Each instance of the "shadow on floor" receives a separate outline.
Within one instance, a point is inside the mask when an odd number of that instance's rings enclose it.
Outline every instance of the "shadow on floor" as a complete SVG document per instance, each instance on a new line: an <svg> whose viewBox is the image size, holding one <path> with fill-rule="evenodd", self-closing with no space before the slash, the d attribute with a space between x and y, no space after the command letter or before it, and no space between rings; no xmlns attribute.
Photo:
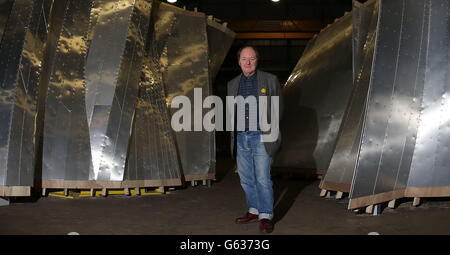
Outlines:
<svg viewBox="0 0 450 255"><path fill-rule="evenodd" d="M309 185L318 179L315 175L308 175L292 173L272 173L272 178L274 190L274 223L279 222L287 213L291 208L295 201L298 196L305 187Z"/></svg>

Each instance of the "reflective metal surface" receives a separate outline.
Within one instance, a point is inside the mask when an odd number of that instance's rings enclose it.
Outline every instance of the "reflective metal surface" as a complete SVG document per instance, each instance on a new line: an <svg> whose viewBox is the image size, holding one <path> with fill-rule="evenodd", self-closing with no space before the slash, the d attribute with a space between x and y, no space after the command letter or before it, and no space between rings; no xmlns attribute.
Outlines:
<svg viewBox="0 0 450 255"><path fill-rule="evenodd" d="M89 20L92 1L83 1L67 0L64 8L56 8L63 13L56 13L54 21L62 24L53 23L54 28L60 30L55 32L58 36L56 48L53 59L50 65L51 69L45 107L45 118L44 127L42 180L88 180L93 177L93 172L89 136L89 129L86 117L85 100L85 87L84 74L87 52L87 36L89 28Z"/></svg>
<svg viewBox="0 0 450 255"><path fill-rule="evenodd" d="M428 51L426 61L426 70L424 81L423 100L420 108L420 124L418 128L417 135L416 144L411 166L408 182L409 191L407 196L450 196L450 172L449 168L450 162L449 152L450 140L450 124L449 111L450 113L449 52L450 37L449 30L449 2L444 0L429 0L430 15L427 18L429 25Z"/></svg>
<svg viewBox="0 0 450 255"><path fill-rule="evenodd" d="M357 6L357 8L352 10L353 18L353 47L353 60L360 64L356 64L357 70L355 77L354 86L341 126L341 129L338 137L336 147L331 160L330 165L320 185L322 189L346 192L350 192L350 187L354 171L356 166L356 162L360 147L362 126L364 117L365 104L371 76L373 58L378 18L379 1L372 1L364 5ZM363 33L367 36L365 38L359 33Z"/></svg>
<svg viewBox="0 0 450 255"><path fill-rule="evenodd" d="M390 1L381 0L380 13L371 79L367 100L360 152L351 188L349 209L378 203L402 197L406 188L415 146L415 138L419 122L419 114L423 90L424 60L427 56L428 18L429 1L404 0Z"/></svg>
<svg viewBox="0 0 450 255"><path fill-rule="evenodd" d="M362 4L357 1L358 0L353 0L352 15L352 32L353 34L352 38L353 60L353 68L354 80L356 79L364 60L364 49L367 44L366 40L370 29L372 31L373 26L371 26L374 8L376 0L371 0Z"/></svg>
<svg viewBox="0 0 450 255"><path fill-rule="evenodd" d="M204 98L212 93L209 74L209 67L208 44L206 28L206 19L204 14L200 13L187 11L161 4L155 28L156 38L160 39L168 36L166 45L159 45L160 53L160 61L163 72L163 78L166 94L166 102L169 108L174 97L180 95L187 96L192 104L192 118L195 113L194 108L200 105L201 111L197 112L203 116L207 111L201 107ZM200 131L193 132L185 131L176 132L176 140L179 156L181 161L182 171L186 180L203 179L209 179L214 178L215 170L215 147L214 132ZM202 88L202 96L194 99L194 88ZM179 109L170 109L171 115ZM192 130L194 130L194 121L192 121ZM170 29L170 24L173 24L172 29Z"/></svg>
<svg viewBox="0 0 450 255"><path fill-rule="evenodd" d="M87 119L89 128L91 150L94 174L93 179L103 181L122 181L131 130L132 119L134 114L144 52L144 44L147 36L150 19L151 3L144 0L124 0L120 1L112 0L97 1L98 16L90 45L86 63L86 93L85 98Z"/></svg>
<svg viewBox="0 0 450 255"><path fill-rule="evenodd" d="M125 0L121 1L106 0L94 2L91 9L91 3L69 1L64 18L47 96L43 165L43 180L79 180L122 181L124 172L141 71L151 12L151 2L143 0ZM74 20L84 20L75 23Z"/></svg>
<svg viewBox="0 0 450 255"><path fill-rule="evenodd" d="M231 46L234 40L235 34L234 32L222 25L210 19L207 19L207 34L209 53L209 67L210 71L211 81L213 81L217 74Z"/></svg>
<svg viewBox="0 0 450 255"><path fill-rule="evenodd" d="M313 39L309 43L298 63L283 89L285 109L283 118L281 122L281 131L283 138L280 152L275 156L273 165L278 167L315 169L326 170L329 165L342 119L353 87L352 54L352 15L349 13L325 29Z"/></svg>
<svg viewBox="0 0 450 255"><path fill-rule="evenodd" d="M47 35L47 22L53 0L18 0L13 3L6 24L3 23L8 3L2 3L1 17L0 23L2 34L0 49L0 185L13 186L33 186L36 148L36 129L37 97L39 89L39 79L42 67L44 45Z"/></svg>
<svg viewBox="0 0 450 255"><path fill-rule="evenodd" d="M169 113L166 105L164 88L162 81L162 75L156 54L156 47L152 47L148 55L145 56L143 64L142 77L140 84L133 129L130 144L128 159L128 163L124 178L126 180L161 180L160 186L167 180L173 180L172 185L181 185L181 180L180 163L178 157L175 141L175 135L170 125ZM153 40L152 45L157 45Z"/></svg>

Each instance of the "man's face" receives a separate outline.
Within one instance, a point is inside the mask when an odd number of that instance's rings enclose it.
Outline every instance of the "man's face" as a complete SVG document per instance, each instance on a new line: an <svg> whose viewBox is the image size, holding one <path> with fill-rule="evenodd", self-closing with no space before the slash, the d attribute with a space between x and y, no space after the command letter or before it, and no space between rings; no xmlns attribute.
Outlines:
<svg viewBox="0 0 450 255"><path fill-rule="evenodd" d="M244 75L248 77L254 74L257 66L257 59L255 51L250 47L249 47L242 49L239 60L239 65Z"/></svg>

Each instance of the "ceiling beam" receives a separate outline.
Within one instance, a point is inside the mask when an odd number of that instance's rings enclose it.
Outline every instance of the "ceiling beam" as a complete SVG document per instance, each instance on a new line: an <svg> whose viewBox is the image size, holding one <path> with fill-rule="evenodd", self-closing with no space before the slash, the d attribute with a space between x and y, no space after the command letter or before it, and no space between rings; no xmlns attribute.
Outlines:
<svg viewBox="0 0 450 255"><path fill-rule="evenodd" d="M237 32L235 38L236 39L309 39L313 38L316 33L308 32Z"/></svg>
<svg viewBox="0 0 450 255"><path fill-rule="evenodd" d="M225 21L229 24L230 29L237 33L235 39L311 39L330 23L333 23L333 19L311 19L295 20L289 19L285 20L261 19L263 20L243 19L230 19Z"/></svg>
<svg viewBox="0 0 450 255"><path fill-rule="evenodd" d="M225 21L228 22L230 29L236 32L318 32L329 24L333 23L334 19L312 19L294 20L290 19L286 20L272 20L264 19L260 20L238 19L229 19Z"/></svg>

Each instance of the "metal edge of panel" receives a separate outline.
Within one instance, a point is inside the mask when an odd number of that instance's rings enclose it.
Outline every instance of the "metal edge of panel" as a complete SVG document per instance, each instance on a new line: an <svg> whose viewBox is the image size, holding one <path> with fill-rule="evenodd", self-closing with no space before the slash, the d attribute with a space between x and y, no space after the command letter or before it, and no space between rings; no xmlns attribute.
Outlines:
<svg viewBox="0 0 450 255"><path fill-rule="evenodd" d="M221 24L215 21L208 18L207 19L207 25L215 28L216 29L221 31L229 36L234 38L236 35L236 33L232 30L229 28L228 28L226 23L223 23Z"/></svg>
<svg viewBox="0 0 450 255"><path fill-rule="evenodd" d="M353 54L353 68L354 80L356 80L359 71L363 60L362 56L368 32L372 18L372 15L376 1L377 0L372 0L364 3L364 4L359 3L357 0L353 0L352 13L352 28L353 36L352 40Z"/></svg>
<svg viewBox="0 0 450 255"><path fill-rule="evenodd" d="M319 186L320 188L328 190L333 190L345 192L350 192L350 188L358 154L362 127L362 122L372 66L374 47L374 42L376 35L376 30L378 18L378 2L372 1L375 4L371 8L370 17L364 17L364 19L369 18L370 22L364 42L365 46L357 57L362 59L361 63L354 82L354 86L351 97L348 104L344 115L336 145L329 167ZM363 9L365 5L361 5Z"/></svg>
<svg viewBox="0 0 450 255"><path fill-rule="evenodd" d="M377 38L375 44L374 62L372 68L371 78L366 103L360 149L351 187L349 209L353 209L354 201L359 198L373 195L379 171L379 163L381 159L385 142L385 135L390 117L386 112L391 113L392 103L388 95L393 89L395 78L395 73L391 72L386 74L382 71L396 69L391 65L397 65L397 54L400 46L399 43L400 36L392 30L401 25L403 14L403 2L388 2L381 0L380 4L379 19L377 27ZM399 7L394 5L400 5L402 9L400 15L398 12ZM388 43L394 43L388 47L381 47Z"/></svg>

